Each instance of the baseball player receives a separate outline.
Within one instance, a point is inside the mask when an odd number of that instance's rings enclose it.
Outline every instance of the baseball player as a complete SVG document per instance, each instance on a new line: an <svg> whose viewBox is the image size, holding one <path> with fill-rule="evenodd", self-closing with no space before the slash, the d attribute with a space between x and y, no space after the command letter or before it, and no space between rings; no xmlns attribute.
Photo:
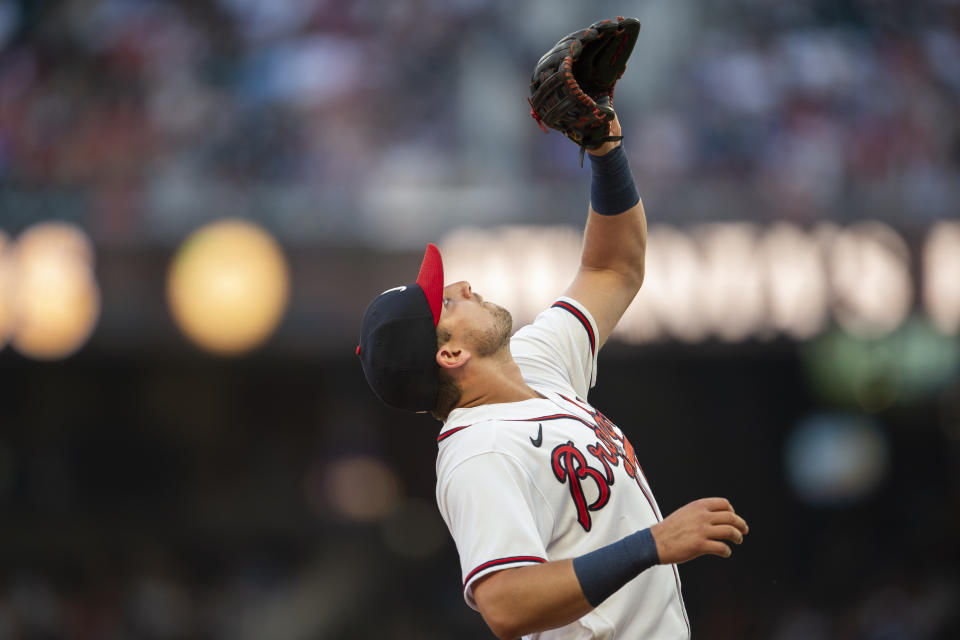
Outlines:
<svg viewBox="0 0 960 640"><path fill-rule="evenodd" d="M460 555L464 597L499 638L576 639L586 638L671 639L691 637L676 565L705 554L730 557L730 543L740 544L749 527L725 498L710 498L694 501L663 518L633 446L623 431L586 400L597 379L597 355L644 280L645 213L621 143L621 125L606 100L599 132L571 135L589 155L592 172L590 202L579 271L563 295L531 323L512 335L511 313L472 290L468 282L444 283L441 255L435 245L428 245L416 282L385 291L372 301L364 315L358 352L368 382L379 398L392 407L429 412L444 422L438 436L436 500ZM607 48L622 54L634 24L620 18L590 27Z"/></svg>

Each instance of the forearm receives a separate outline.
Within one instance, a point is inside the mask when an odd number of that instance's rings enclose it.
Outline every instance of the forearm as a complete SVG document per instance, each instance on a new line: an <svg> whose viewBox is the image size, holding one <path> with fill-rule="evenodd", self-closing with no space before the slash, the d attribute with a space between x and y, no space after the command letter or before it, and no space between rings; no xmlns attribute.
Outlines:
<svg viewBox="0 0 960 640"><path fill-rule="evenodd" d="M505 639L517 638L525 634L561 627L579 619L593 608L584 595L574 570L572 560L568 559L501 571L481 579L473 588L477 602L485 621L497 637Z"/></svg>
<svg viewBox="0 0 960 640"><path fill-rule="evenodd" d="M584 232L584 239L581 257L581 268L598 271L611 271L630 281L635 289L639 290L644 278L645 270L645 253L647 234L647 226L642 201L618 216L605 216L597 214L591 206Z"/></svg>
<svg viewBox="0 0 960 640"><path fill-rule="evenodd" d="M605 153L591 153L592 180L591 185L591 203L586 227L581 266L589 269L612 271L636 281L637 288L642 284L646 241L646 222L644 210L625 152L619 145L601 151Z"/></svg>
<svg viewBox="0 0 960 640"><path fill-rule="evenodd" d="M591 203L585 230L580 266L576 277L564 294L577 300L589 310L597 324L599 335L598 345L603 345L643 284L647 230L644 209L623 151L610 143L610 147L590 151L592 172ZM619 125L615 119L611 131L619 135Z"/></svg>
<svg viewBox="0 0 960 640"><path fill-rule="evenodd" d="M657 548L651 529L646 529L576 558L508 570L490 575L487 580L474 586L474 595L485 620L499 638L513 638L527 633L557 628L575 621L597 606L639 574L659 561Z"/></svg>

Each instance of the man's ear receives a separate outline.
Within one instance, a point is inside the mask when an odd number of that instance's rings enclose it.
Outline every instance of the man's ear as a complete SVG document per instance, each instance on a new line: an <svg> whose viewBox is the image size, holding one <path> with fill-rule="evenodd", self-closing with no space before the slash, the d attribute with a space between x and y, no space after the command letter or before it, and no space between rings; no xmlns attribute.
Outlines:
<svg viewBox="0 0 960 640"><path fill-rule="evenodd" d="M463 366L471 358L471 353L465 349L456 347L448 342L439 348L436 354L436 360L439 366L445 369L455 369Z"/></svg>

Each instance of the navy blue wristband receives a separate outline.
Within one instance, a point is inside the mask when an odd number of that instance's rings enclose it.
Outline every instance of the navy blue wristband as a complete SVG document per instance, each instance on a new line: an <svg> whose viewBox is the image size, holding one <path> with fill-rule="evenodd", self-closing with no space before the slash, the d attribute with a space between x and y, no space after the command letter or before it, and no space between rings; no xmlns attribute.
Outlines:
<svg viewBox="0 0 960 640"><path fill-rule="evenodd" d="M660 563L655 542L650 529L644 529L611 544L573 559L573 567L585 597L592 607L596 607L632 579L648 568Z"/></svg>
<svg viewBox="0 0 960 640"><path fill-rule="evenodd" d="M591 193L591 203L594 210L600 215L617 215L628 210L638 203L640 199L625 151L620 145L601 157L589 154L592 170Z"/></svg>

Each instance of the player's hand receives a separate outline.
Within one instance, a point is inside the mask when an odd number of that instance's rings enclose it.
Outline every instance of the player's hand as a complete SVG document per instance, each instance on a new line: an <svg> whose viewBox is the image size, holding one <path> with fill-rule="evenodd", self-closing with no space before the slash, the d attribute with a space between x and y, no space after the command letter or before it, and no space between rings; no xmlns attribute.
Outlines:
<svg viewBox="0 0 960 640"><path fill-rule="evenodd" d="M593 155L600 156L604 155L616 147L622 145L620 140L606 142L600 147L596 149L587 149L587 153ZM610 121L608 135L611 136L622 136L619 120L614 113L614 119Z"/></svg>
<svg viewBox="0 0 960 640"><path fill-rule="evenodd" d="M734 510L729 501L723 498L704 498L690 503L675 511L662 521L651 528L661 564L679 564L706 554L729 557L732 549L725 542L740 544L749 529L747 524Z"/></svg>

